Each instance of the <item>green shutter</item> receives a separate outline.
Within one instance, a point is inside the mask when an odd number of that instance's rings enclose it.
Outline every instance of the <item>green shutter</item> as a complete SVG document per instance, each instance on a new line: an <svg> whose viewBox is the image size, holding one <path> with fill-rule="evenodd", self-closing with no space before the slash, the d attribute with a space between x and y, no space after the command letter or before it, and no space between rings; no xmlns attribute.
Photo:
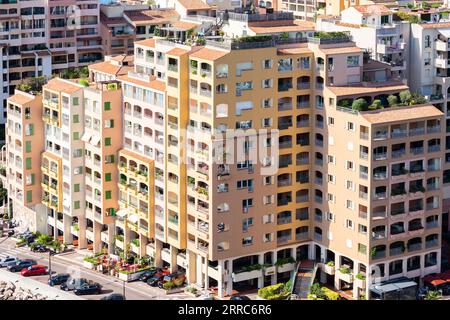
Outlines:
<svg viewBox="0 0 450 320"><path fill-rule="evenodd" d="M105 146L111 146L111 139L112 138L109 137L105 138Z"/></svg>
<svg viewBox="0 0 450 320"><path fill-rule="evenodd" d="M31 185L34 185L35 183L35 174L31 174Z"/></svg>
<svg viewBox="0 0 450 320"><path fill-rule="evenodd" d="M80 184L74 184L74 192L79 192L80 190Z"/></svg>
<svg viewBox="0 0 450 320"><path fill-rule="evenodd" d="M79 101L78 97L74 97L73 99L73 103L71 103L75 106L78 106L79 105Z"/></svg>
<svg viewBox="0 0 450 320"><path fill-rule="evenodd" d="M111 173L105 173L105 181L111 181Z"/></svg>
<svg viewBox="0 0 450 320"><path fill-rule="evenodd" d="M79 123L79 115L75 114L73 116L73 123Z"/></svg>
<svg viewBox="0 0 450 320"><path fill-rule="evenodd" d="M111 107L110 102L104 102L104 110L107 111L111 109Z"/></svg>
<svg viewBox="0 0 450 320"><path fill-rule="evenodd" d="M31 202L32 200L32 190L27 190L26 195L26 200L27 202Z"/></svg>
<svg viewBox="0 0 450 320"><path fill-rule="evenodd" d="M29 133L30 137L32 135L34 135L34 124L29 124L29 128L30 134Z"/></svg>
<svg viewBox="0 0 450 320"><path fill-rule="evenodd" d="M76 209L80 209L80 201L75 201L74 204L74 208Z"/></svg>
<svg viewBox="0 0 450 320"><path fill-rule="evenodd" d="M73 140L79 140L79 132L73 132Z"/></svg>
<svg viewBox="0 0 450 320"><path fill-rule="evenodd" d="M32 158L26 158L26 169L29 169L27 170L31 169Z"/></svg>
<svg viewBox="0 0 450 320"><path fill-rule="evenodd" d="M111 199L112 195L111 191L109 190L107 191L105 191L105 199Z"/></svg>
<svg viewBox="0 0 450 320"><path fill-rule="evenodd" d="M25 144L25 149L26 153L32 152L31 151L31 146L32 142L30 141L26 141Z"/></svg>

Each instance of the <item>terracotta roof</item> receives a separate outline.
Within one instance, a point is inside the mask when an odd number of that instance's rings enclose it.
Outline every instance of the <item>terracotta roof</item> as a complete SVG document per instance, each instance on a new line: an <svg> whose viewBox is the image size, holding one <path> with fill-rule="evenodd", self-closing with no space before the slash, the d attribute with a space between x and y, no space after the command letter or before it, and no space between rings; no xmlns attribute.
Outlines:
<svg viewBox="0 0 450 320"><path fill-rule="evenodd" d="M305 45L305 46L298 47L286 48L278 49L278 54L284 54L288 55L293 54L309 54L313 52Z"/></svg>
<svg viewBox="0 0 450 320"><path fill-rule="evenodd" d="M134 66L130 65L122 65L109 61L104 61L102 62L90 65L87 67L91 70L94 70L100 72L112 75L124 75L128 74L128 71L132 71ZM120 55L117 57L113 58L110 60L119 61L125 61L129 60L123 55ZM123 60L119 60L119 56L122 59Z"/></svg>
<svg viewBox="0 0 450 320"><path fill-rule="evenodd" d="M203 47L198 50L190 55L190 57L195 58L211 61L218 59L228 54L230 52L226 51L218 50L205 47Z"/></svg>
<svg viewBox="0 0 450 320"><path fill-rule="evenodd" d="M361 86L363 85L347 86L328 86L327 89L337 96L346 96L366 94L377 93L382 93L387 92L385 93L397 92L405 90L408 90L408 86L398 82L390 84L386 82L382 82L379 87Z"/></svg>
<svg viewBox="0 0 450 320"><path fill-rule="evenodd" d="M363 69L364 71L377 70L390 68L390 65L386 63L379 61L375 60L371 60L368 62L363 64Z"/></svg>
<svg viewBox="0 0 450 320"><path fill-rule="evenodd" d="M49 80L47 84L44 85L44 89L48 89L53 91L66 93L68 94L72 94L77 91L82 89L83 87L82 86L68 80L63 79L59 78L52 78L54 79Z"/></svg>
<svg viewBox="0 0 450 320"><path fill-rule="evenodd" d="M355 53L361 53L362 51L362 49L358 47L354 46L345 46L347 47L328 48L319 48L320 51L326 54L336 54Z"/></svg>
<svg viewBox="0 0 450 320"><path fill-rule="evenodd" d="M441 23L426 23L420 24L421 27L425 29L440 28L449 28L450 26L450 22L443 22Z"/></svg>
<svg viewBox="0 0 450 320"><path fill-rule="evenodd" d="M139 10L125 11L124 14L133 22L146 22L154 24L158 24L170 22L172 20L179 17L178 13L172 9L168 9L166 10Z"/></svg>
<svg viewBox="0 0 450 320"><path fill-rule="evenodd" d="M354 10L355 9L362 14L367 16L368 15L387 14L389 14L393 12L384 5L380 4L373 4L371 5L361 5L353 6Z"/></svg>
<svg viewBox="0 0 450 320"><path fill-rule="evenodd" d="M199 23L195 23L182 21L176 21L171 24L172 28L173 27L181 29L188 30L196 28L200 25Z"/></svg>
<svg viewBox="0 0 450 320"><path fill-rule="evenodd" d="M127 20L122 16L118 17L108 17L103 13L101 12L100 16L100 20L102 24L107 25L113 25L124 24L128 24Z"/></svg>
<svg viewBox="0 0 450 320"><path fill-rule="evenodd" d="M361 28L361 26L359 24L347 23L339 21L336 21L335 24L339 26L341 26L353 28Z"/></svg>
<svg viewBox="0 0 450 320"><path fill-rule="evenodd" d="M307 21L285 21L279 20L281 21L260 22L254 23L250 23L248 27L257 34L277 33L288 32L313 31L315 30L315 23Z"/></svg>
<svg viewBox="0 0 450 320"><path fill-rule="evenodd" d="M185 8L189 10L200 10L202 9L207 10L211 9L211 6L204 2L200 0L177 0L177 2Z"/></svg>
<svg viewBox="0 0 450 320"><path fill-rule="evenodd" d="M130 158L136 159L142 162L147 163L149 164L153 162L153 160L142 155L136 153L132 151L125 149L123 149L119 151L119 156L122 155L126 156Z"/></svg>
<svg viewBox="0 0 450 320"><path fill-rule="evenodd" d="M362 112L360 114L364 119L373 124L378 124L392 122L396 122L417 119L421 119L425 118L443 116L444 114L438 109L429 103L425 105L421 105L401 107L393 107L374 111Z"/></svg>
<svg viewBox="0 0 450 320"><path fill-rule="evenodd" d="M185 49L179 48L175 48L165 53L168 55L180 56L185 54L191 51Z"/></svg>
<svg viewBox="0 0 450 320"><path fill-rule="evenodd" d="M141 45L147 47L155 48L155 39L153 38L149 38L151 39L140 40L142 41L137 41L133 44Z"/></svg>
<svg viewBox="0 0 450 320"><path fill-rule="evenodd" d="M150 81L145 81L147 80L135 78L128 75L122 75L124 76L119 76L117 79L122 81L131 83L148 88L164 92L166 88L166 86L164 82L160 80L150 79Z"/></svg>
<svg viewBox="0 0 450 320"><path fill-rule="evenodd" d="M36 97L28 94L27 93L16 90L16 93L8 98L8 101L18 105L24 105L28 103L33 101Z"/></svg>

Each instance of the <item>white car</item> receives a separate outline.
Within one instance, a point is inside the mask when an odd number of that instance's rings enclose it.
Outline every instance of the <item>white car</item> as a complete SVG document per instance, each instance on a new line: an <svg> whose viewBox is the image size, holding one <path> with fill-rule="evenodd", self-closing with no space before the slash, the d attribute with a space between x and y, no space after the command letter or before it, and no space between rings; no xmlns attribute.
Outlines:
<svg viewBox="0 0 450 320"><path fill-rule="evenodd" d="M0 268L5 267L11 266L16 264L19 260L15 257L8 256L0 260Z"/></svg>

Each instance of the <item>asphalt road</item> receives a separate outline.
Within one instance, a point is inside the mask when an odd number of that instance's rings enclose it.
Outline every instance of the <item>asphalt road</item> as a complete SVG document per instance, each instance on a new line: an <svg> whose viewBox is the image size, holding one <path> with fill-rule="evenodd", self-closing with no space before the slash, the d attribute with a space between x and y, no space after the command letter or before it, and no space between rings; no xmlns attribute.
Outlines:
<svg viewBox="0 0 450 320"><path fill-rule="evenodd" d="M69 273L76 277L82 277L99 283L103 288L103 293L98 295L86 295L82 297L91 300L98 300L112 293L119 293L123 294L125 286L125 295L127 300L165 300L193 299L183 293L177 294L166 295L162 289L151 287L144 283L139 281L123 284L123 282L115 277L104 275L69 262L55 255L51 259L51 266L52 274L61 273ZM15 248L15 242L11 239L3 238L0 238L0 259L8 255L24 259L34 259L39 264L49 267L49 262L48 253L37 253L31 252L27 247ZM47 282L49 275L33 276L33 279L45 283Z"/></svg>

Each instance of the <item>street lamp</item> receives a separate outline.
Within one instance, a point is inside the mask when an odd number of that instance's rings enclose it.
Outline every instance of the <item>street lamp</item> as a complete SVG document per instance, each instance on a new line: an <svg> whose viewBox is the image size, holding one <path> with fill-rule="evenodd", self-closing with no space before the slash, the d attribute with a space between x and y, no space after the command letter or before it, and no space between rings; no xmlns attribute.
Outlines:
<svg viewBox="0 0 450 320"><path fill-rule="evenodd" d="M123 280L122 282L123 284L123 296L125 300L125 285L126 281Z"/></svg>
<svg viewBox="0 0 450 320"><path fill-rule="evenodd" d="M51 250L49 250L49 282L51 279L52 272L51 269Z"/></svg>

